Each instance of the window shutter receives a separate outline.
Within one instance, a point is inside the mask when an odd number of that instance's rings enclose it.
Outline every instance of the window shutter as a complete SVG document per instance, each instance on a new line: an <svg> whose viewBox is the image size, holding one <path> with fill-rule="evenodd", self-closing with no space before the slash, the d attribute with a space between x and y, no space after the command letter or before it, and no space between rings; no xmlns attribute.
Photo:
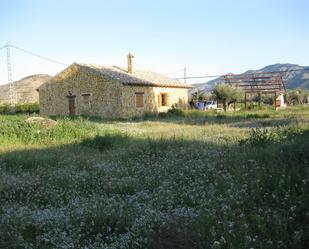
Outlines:
<svg viewBox="0 0 309 249"><path fill-rule="evenodd" d="M161 107L162 105L162 101L161 94L159 94L158 97L158 107Z"/></svg>
<svg viewBox="0 0 309 249"><path fill-rule="evenodd" d="M166 95L167 106L170 106L170 96L171 95L167 94Z"/></svg>
<svg viewBox="0 0 309 249"><path fill-rule="evenodd" d="M137 108L141 108L144 107L144 94L142 93L137 93L135 94L136 100L136 106Z"/></svg>

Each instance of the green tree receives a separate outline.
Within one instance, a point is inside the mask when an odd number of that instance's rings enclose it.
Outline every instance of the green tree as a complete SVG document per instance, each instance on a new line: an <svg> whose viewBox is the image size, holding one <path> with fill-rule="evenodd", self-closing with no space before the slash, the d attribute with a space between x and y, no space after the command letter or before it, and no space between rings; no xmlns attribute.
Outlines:
<svg viewBox="0 0 309 249"><path fill-rule="evenodd" d="M192 100L197 101L206 99L205 98L205 92L202 90L198 90L192 94Z"/></svg>
<svg viewBox="0 0 309 249"><path fill-rule="evenodd" d="M305 103L309 95L304 89L297 89L295 90L291 90L286 92L285 94L285 98L286 102L290 105L301 104Z"/></svg>
<svg viewBox="0 0 309 249"><path fill-rule="evenodd" d="M231 104L241 100L243 98L244 94L244 93L240 88L234 87L230 85L223 83L217 84L213 92L214 95L216 100L222 102L223 104L224 111L226 111L227 107Z"/></svg>

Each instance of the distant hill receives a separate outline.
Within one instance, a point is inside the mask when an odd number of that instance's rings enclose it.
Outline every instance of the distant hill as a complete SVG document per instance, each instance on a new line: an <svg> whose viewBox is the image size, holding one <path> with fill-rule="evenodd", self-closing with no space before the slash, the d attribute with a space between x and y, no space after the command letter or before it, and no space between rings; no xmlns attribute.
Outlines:
<svg viewBox="0 0 309 249"><path fill-rule="evenodd" d="M246 73L263 72L284 71L291 70L301 70L303 71L293 71L286 74L287 78L286 87L289 89L302 88L309 89L309 66L301 66L294 64L272 64L274 65L270 65L258 70L249 70L243 73L246 74ZM217 83L224 82L223 77L219 77L206 83L198 84L193 84L193 89L192 87L191 93L196 91L199 90L209 91L213 89Z"/></svg>
<svg viewBox="0 0 309 249"><path fill-rule="evenodd" d="M36 74L38 75L33 75L20 79L22 80L16 81L14 83L15 87L14 87L16 95L16 99L17 103L33 102L37 102L39 99L38 93L36 90L38 87L51 78L51 76L50 75L42 74ZM7 103L9 102L9 86L10 85L6 84L4 85L0 85L0 104Z"/></svg>

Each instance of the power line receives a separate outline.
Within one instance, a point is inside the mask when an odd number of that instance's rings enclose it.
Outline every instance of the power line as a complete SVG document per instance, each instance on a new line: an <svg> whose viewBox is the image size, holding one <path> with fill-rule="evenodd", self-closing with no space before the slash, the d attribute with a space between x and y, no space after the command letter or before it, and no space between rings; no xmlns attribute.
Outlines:
<svg viewBox="0 0 309 249"><path fill-rule="evenodd" d="M223 74L221 75L212 75L196 76L191 76L185 78L187 79L195 79L212 78L216 78L225 76L227 74ZM299 69L283 70L278 71L262 72L257 72L260 73L281 73L288 72L301 71L305 71L309 70L309 68L302 68L304 69ZM238 74L241 75L253 75L256 73L245 73L243 74ZM183 79L186 77L179 77L177 78L173 78L179 80L181 79ZM236 74L234 75L239 75L237 74Z"/></svg>
<svg viewBox="0 0 309 249"><path fill-rule="evenodd" d="M179 69L179 70L168 73L167 73L164 75L169 75L174 74L179 72L183 72L183 68L181 69Z"/></svg>
<svg viewBox="0 0 309 249"><path fill-rule="evenodd" d="M6 45L0 48L0 50L4 49L5 48L9 45L7 43Z"/></svg>
<svg viewBox="0 0 309 249"><path fill-rule="evenodd" d="M0 48L0 50L1 50L8 47L12 47L23 52L42 59L50 62L64 66L68 66L68 64L63 63L46 57L22 48L9 43L4 46ZM201 79L208 78L216 78L225 76L227 74L217 75L212 75L192 76L186 76L186 70L183 69L179 70L165 74L168 75L173 74L184 70L184 77L178 77L173 79L180 80ZM302 69L296 69L286 70L267 72L260 72L263 73L280 73L287 72L304 71L309 70L309 68L304 68ZM243 73L245 74L240 74L243 75L253 75L256 73Z"/></svg>
<svg viewBox="0 0 309 249"><path fill-rule="evenodd" d="M14 48L18 50L31 55L50 62L64 66L68 66L67 64L54 60L30 51L11 44L9 41L5 46L1 47L0 46L0 50L5 49L6 49L7 55L7 69L8 75L9 95L9 99L11 110L14 111L15 104L16 100L16 96L15 92L16 90L14 84L15 86L15 82L12 79L11 57L10 48Z"/></svg>
<svg viewBox="0 0 309 249"><path fill-rule="evenodd" d="M188 79L197 79L202 78L200 79L205 78L213 78L223 76L225 75L207 75L205 76L190 76L185 78ZM184 77L179 77L177 78L173 78L176 79L184 79Z"/></svg>
<svg viewBox="0 0 309 249"><path fill-rule="evenodd" d="M68 66L69 65L64 63L51 59L46 57L32 52L28 50L18 47L14 45L10 44L11 45L7 45L5 46L9 46L14 48L23 52L31 55L42 59L50 62L64 66Z"/></svg>

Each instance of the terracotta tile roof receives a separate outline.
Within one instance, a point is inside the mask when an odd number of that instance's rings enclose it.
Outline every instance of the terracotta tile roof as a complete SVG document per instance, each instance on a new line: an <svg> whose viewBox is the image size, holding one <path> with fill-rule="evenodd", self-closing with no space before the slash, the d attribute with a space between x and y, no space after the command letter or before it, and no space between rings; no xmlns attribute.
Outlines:
<svg viewBox="0 0 309 249"><path fill-rule="evenodd" d="M127 85L153 86L160 87L168 87L187 88L191 88L192 86L182 82L180 82L174 79L169 78L165 76L151 71L139 70L134 70L132 74L127 73L126 71L114 66L115 67L97 66L99 65L80 64L76 63L74 64L86 70L91 70L102 75L102 76L110 78L121 82L122 84Z"/></svg>

